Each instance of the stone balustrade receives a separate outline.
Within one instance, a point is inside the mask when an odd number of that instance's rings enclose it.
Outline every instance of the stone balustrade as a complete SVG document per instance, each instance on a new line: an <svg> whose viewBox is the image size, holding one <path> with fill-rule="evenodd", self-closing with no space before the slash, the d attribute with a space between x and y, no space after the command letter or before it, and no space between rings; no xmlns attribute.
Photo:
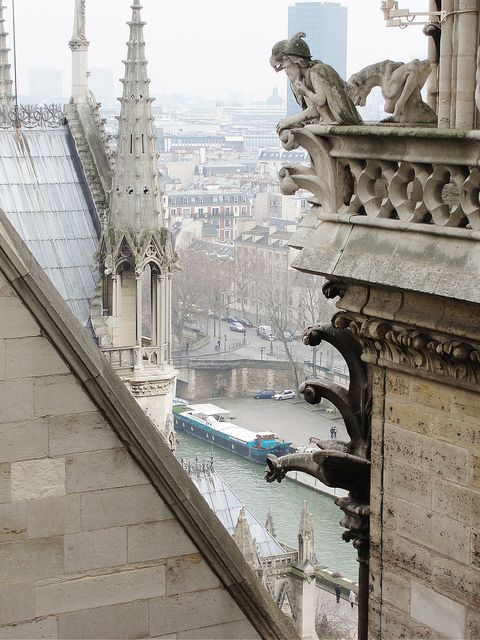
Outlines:
<svg viewBox="0 0 480 640"><path fill-rule="evenodd" d="M116 348L102 349L103 353L115 370L120 370L147 369L157 368L166 364L166 357L167 345L162 346L140 347L120 347Z"/></svg>
<svg viewBox="0 0 480 640"><path fill-rule="evenodd" d="M480 230L480 132L399 127L384 125L358 126L337 126L309 125L304 128L284 131L281 136L285 149L302 147L308 150L312 163L310 168L300 165L286 166L280 170L282 193L291 194L304 188L313 194L312 204L321 206L320 213L353 216L364 216L368 219L378 219L407 223L416 223L436 227L465 228L472 231Z"/></svg>

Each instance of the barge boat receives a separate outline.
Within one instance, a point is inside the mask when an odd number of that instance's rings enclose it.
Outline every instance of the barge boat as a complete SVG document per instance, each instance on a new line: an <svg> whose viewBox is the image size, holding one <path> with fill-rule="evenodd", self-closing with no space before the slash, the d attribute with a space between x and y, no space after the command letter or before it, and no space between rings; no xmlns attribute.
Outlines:
<svg viewBox="0 0 480 640"><path fill-rule="evenodd" d="M174 423L175 429L183 431L202 440L258 463L265 464L267 454L272 454L278 457L291 453L291 443L280 440L276 434L270 431L260 432L254 432L239 426L231 422L231 412L211 404L181 404L173 406Z"/></svg>

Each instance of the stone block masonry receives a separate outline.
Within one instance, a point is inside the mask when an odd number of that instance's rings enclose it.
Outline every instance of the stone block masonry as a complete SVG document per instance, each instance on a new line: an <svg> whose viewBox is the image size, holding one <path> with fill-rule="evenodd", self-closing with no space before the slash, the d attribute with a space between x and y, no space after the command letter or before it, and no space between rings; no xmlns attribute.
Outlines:
<svg viewBox="0 0 480 640"><path fill-rule="evenodd" d="M293 628L264 593L253 583L251 571L230 537L203 502L151 422L78 325L37 266L34 274L8 281L3 268L7 260L10 274L26 267L17 255L14 265L6 259L0 231L0 638L149 638L165 636L192 638L260 638L251 621L265 630L264 637L295 638ZM33 314L32 307L44 319L41 330ZM8 224L0 212L1 230ZM28 299L28 307L15 287ZM29 265L33 259L25 253L24 257Z"/></svg>
<svg viewBox="0 0 480 640"><path fill-rule="evenodd" d="M458 389L434 380L420 381L413 375L384 369L386 396L377 398L372 428L372 463L383 472L372 474L372 494L384 498L372 500L372 575L378 573L381 564L385 569L372 582L374 596L371 601L372 620L381 611L384 635L408 633L408 637L437 638L467 638L473 623L469 622L479 606L480 565L475 565L476 536L479 526L480 491L478 481L478 413L480 409L480 395L473 391Z"/></svg>

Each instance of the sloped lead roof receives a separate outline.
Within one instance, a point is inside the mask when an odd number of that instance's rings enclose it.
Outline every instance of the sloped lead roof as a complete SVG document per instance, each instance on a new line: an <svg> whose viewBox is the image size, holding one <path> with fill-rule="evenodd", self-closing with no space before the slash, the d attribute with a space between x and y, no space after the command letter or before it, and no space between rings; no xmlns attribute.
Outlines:
<svg viewBox="0 0 480 640"><path fill-rule="evenodd" d="M215 513L229 533L233 535L242 507L244 508L247 522L252 536L255 540L258 552L262 559L272 556L288 553L273 537L267 530L243 504L224 480L214 471L209 470L204 472L192 473L190 477L210 507Z"/></svg>
<svg viewBox="0 0 480 640"><path fill-rule="evenodd" d="M132 457L146 474L157 493L161 496L214 572L261 637L267 640L295 640L298 636L291 622L280 612L267 592L257 581L237 546L211 511L194 485L184 472L163 438L101 353L81 327L4 214L0 210L0 268L22 302L27 307L81 386L105 417Z"/></svg>
<svg viewBox="0 0 480 640"><path fill-rule="evenodd" d="M66 128L51 130L23 130L20 134L13 130L0 131L0 206L82 325L87 326L90 315L89 301L93 296L97 276L94 255L98 247L98 236L92 219L93 209L83 176L78 166L72 140Z"/></svg>

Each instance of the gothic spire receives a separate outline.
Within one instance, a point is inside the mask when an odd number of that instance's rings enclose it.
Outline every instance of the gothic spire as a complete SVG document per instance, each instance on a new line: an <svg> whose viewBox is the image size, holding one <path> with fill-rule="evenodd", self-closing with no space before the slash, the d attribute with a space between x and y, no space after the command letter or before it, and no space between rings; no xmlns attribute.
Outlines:
<svg viewBox="0 0 480 640"><path fill-rule="evenodd" d="M270 534L275 538L276 534L274 526L273 517L271 513L270 507L267 516L265 527Z"/></svg>
<svg viewBox="0 0 480 640"><path fill-rule="evenodd" d="M3 12L6 7L0 3L0 107L4 108L7 113L12 109L14 100L11 75L11 67L8 54L10 50L7 46L7 33L5 30L5 21Z"/></svg>
<svg viewBox="0 0 480 640"><path fill-rule="evenodd" d="M141 19L141 6L139 0L133 0L132 9L132 18L129 24L130 32L124 78L120 112L116 162L113 183L109 223L118 231L128 229L136 233L156 230L163 226L163 209L160 191L157 164L157 154L151 104L152 100L149 96L149 85L143 28L145 24Z"/></svg>
<svg viewBox="0 0 480 640"><path fill-rule="evenodd" d="M234 532L232 536L238 546L249 564L255 569L259 568L261 563L259 557L256 542L252 535L246 516L245 508L241 507L237 523Z"/></svg>

